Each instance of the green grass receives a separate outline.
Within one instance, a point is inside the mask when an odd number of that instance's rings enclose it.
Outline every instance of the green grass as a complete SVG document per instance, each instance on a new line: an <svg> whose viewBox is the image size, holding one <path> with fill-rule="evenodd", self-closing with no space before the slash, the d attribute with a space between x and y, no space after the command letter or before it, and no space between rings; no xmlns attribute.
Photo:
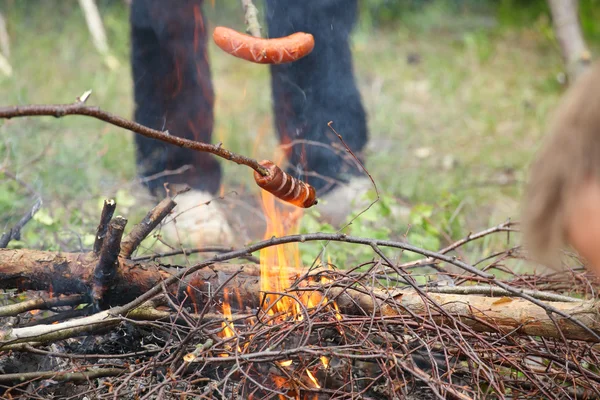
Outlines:
<svg viewBox="0 0 600 400"><path fill-rule="evenodd" d="M427 204L427 218L438 241L421 244L443 244L449 235L456 238L518 216L519 200L527 167L542 138L546 121L562 90L555 77L562 71L561 57L551 34L550 22L543 16L525 27L499 24L494 12L468 10L451 14L439 1L379 30L364 21L352 36L356 75L368 114L371 138L367 150L367 166L389 203L399 202L410 206ZM77 248L80 239L94 230L101 200L118 192L121 200L119 211L134 221L144 213L139 207L126 208L135 176L133 134L81 116L60 119L44 118L17 119L0 122L0 169L15 175L43 197L50 224L35 222L28 226L24 239L28 247ZM16 71L12 77L0 76L2 105L36 103L69 103L88 88L94 91L89 103L128 118L132 113L132 87L128 57L128 12L121 2L103 3L101 11L113 53L121 64L111 71L94 50L79 8L56 1L38 2L37 8L10 6L3 9L12 39L11 63ZM272 124L268 68L243 62L221 52L211 42L210 55L216 98L214 141L221 141L228 149L258 158L272 157L277 145ZM31 190L0 171L0 230L12 225L33 202ZM403 237L415 215L389 216L365 231L381 234L381 227L393 238ZM226 189L253 188L250 171L231 163L223 163ZM229 12L225 16L207 6L211 22L242 28L240 16ZM487 254L505 244L490 239L472 250L476 256ZM412 231L432 235L431 229L416 224ZM419 64L408 64L408 55L418 55Z"/></svg>

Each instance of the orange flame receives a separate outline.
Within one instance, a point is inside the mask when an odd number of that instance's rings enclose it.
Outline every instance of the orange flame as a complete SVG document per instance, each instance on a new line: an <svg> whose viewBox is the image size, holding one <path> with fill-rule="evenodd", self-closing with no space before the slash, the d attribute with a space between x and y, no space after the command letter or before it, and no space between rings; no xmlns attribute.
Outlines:
<svg viewBox="0 0 600 400"><path fill-rule="evenodd" d="M224 301L223 299L222 311L225 319L222 323L222 330L220 336L224 338L230 338L236 336L235 327L234 329L233 321L229 299L229 292L227 288L223 288L223 293ZM225 352L218 355L224 357L229 356ZM238 353L243 352L238 344L237 349ZM230 347L227 348L230 349Z"/></svg>
<svg viewBox="0 0 600 400"><path fill-rule="evenodd" d="M229 301L228 288L223 288L224 301L222 307L223 315L224 313L225 320L222 324L223 332L223 337L227 338L235 336L235 331L232 322L232 318L231 307Z"/></svg>
<svg viewBox="0 0 600 400"><path fill-rule="evenodd" d="M314 385L316 389L317 388L320 389L321 387L316 379L312 373L307 369L306 370L307 375Z"/></svg>
<svg viewBox="0 0 600 400"><path fill-rule="evenodd" d="M295 301L291 297L278 295L274 293L283 293L287 288L291 286L291 277L292 267L296 267L295 261L300 258L295 256L298 252L297 244L289 244L281 246L269 247L260 250L261 282L261 291L267 292L264 304L266 312L270 315L292 312L295 313L296 307ZM283 219L280 210L277 209L274 197L265 191L261 191L263 209L267 218L267 227L264 238L268 239L274 236L279 237L283 236L287 233L283 223Z"/></svg>

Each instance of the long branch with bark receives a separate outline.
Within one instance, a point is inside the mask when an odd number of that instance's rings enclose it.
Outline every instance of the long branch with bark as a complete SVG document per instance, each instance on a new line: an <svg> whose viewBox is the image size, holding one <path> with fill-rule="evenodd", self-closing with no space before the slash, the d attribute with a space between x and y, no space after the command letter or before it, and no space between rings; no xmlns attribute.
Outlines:
<svg viewBox="0 0 600 400"><path fill-rule="evenodd" d="M85 96L81 100L71 104L43 105L28 105L20 106L0 107L0 118L8 119L13 118L31 116L51 116L56 118L60 118L71 115L80 115L94 118L147 137L177 146L197 151L210 153L227 160L250 167L262 176L268 176L268 171L255 160L250 158L233 152L226 149L220 144L215 145L191 140L176 136L167 131L163 132L140 124L105 111L99 108L85 105L85 101L89 95Z"/></svg>

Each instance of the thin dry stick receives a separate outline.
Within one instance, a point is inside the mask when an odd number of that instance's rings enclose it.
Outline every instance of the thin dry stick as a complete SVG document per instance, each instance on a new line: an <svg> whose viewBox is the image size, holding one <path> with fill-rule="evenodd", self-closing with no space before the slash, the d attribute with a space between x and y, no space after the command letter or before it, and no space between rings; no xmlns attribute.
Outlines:
<svg viewBox="0 0 600 400"><path fill-rule="evenodd" d="M135 225L131 232L124 238L121 244L121 249L120 256L126 258L130 258L131 254L137 249L140 244L152 231L173 209L176 205L172 198L167 197L151 210L139 224Z"/></svg>
<svg viewBox="0 0 600 400"><path fill-rule="evenodd" d="M107 233L108 225L114 214L116 208L116 204L115 200L111 199L106 199L103 204L103 208L101 213L100 222L97 228L96 236L93 247L93 252L98 256L103 245L104 239Z"/></svg>
<svg viewBox="0 0 600 400"><path fill-rule="evenodd" d="M489 285L476 285L474 286L449 286L425 287L424 291L428 293L452 294L463 295L483 295L491 297L506 297L511 295L510 291ZM542 300L556 302L577 302L582 300L571 297L553 293L527 289L521 289L523 293L527 294L537 299Z"/></svg>
<svg viewBox="0 0 600 400"><path fill-rule="evenodd" d="M187 249L177 250L149 255L131 258L132 261L136 262L140 261L155 260L161 258L174 256L179 255L188 255L200 253L224 253L233 251L235 249L231 247L215 246L208 246L206 247ZM245 259L254 263L258 264L261 262L258 258L251 255L248 255L239 257L241 259Z"/></svg>
<svg viewBox="0 0 600 400"><path fill-rule="evenodd" d="M75 372L61 371L57 372L53 371L44 371L24 373L6 374L0 375L0 382L4 383L11 382L19 382L38 379L51 379L57 381L67 382L80 381L87 381L103 377L116 376L128 371L126 369L118 368L97 368L95 369L90 369L84 372Z"/></svg>
<svg viewBox="0 0 600 400"><path fill-rule="evenodd" d="M489 228L474 234L470 233L464 238L457 241L451 244L444 248L437 251L438 254L446 254L462 246L467 243L495 233L504 231L509 232L513 231L512 226L516 224L511 221L507 221L494 227ZM420 266L427 264L430 264L436 260L431 258L425 258L427 259L418 260L406 263L400 265L400 267L405 268Z"/></svg>
<svg viewBox="0 0 600 400"><path fill-rule="evenodd" d="M162 141L167 143L192 150L210 153L230 161L250 167L262 176L268 176L268 171L264 168L255 160L248 157L237 154L225 149L220 144L216 145L195 141L172 135L167 131L159 131L102 110L98 108L85 105L85 100L88 96L84 94L80 101L70 104L46 105L30 105L20 106L0 107L0 118L8 119L13 118L31 116L52 116L58 118L70 115L80 115L95 118L149 138Z"/></svg>
<svg viewBox="0 0 600 400"><path fill-rule="evenodd" d="M4 73L7 76L11 76L13 71L12 67L9 62L10 52L10 43L7 29L5 19L0 12L0 71Z"/></svg>
<svg viewBox="0 0 600 400"><path fill-rule="evenodd" d="M42 205L42 201L40 197L33 206L31 210L26 213L18 222L15 226L5 233L0 236L0 248L4 248L8 245L11 240L19 240L20 238L21 229L28 223L39 210Z"/></svg>
<svg viewBox="0 0 600 400"><path fill-rule="evenodd" d="M242 5L244 9L245 17L245 21L247 28L247 32L253 36L259 38L261 37L261 27L258 21L258 10L253 3L252 0L241 0Z"/></svg>
<svg viewBox="0 0 600 400"><path fill-rule="evenodd" d="M86 301L86 296L78 294L73 295L51 298L37 298L25 301L19 303L11 304L0 307L0 317L15 316L21 313L33 310L48 309L53 307L77 305Z"/></svg>

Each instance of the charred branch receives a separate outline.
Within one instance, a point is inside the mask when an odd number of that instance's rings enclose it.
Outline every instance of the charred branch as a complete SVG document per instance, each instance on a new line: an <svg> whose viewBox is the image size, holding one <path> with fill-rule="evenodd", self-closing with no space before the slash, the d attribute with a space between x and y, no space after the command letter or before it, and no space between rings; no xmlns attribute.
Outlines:
<svg viewBox="0 0 600 400"><path fill-rule="evenodd" d="M109 222L107 233L101 249L98 262L94 270L94 276L92 284L92 296L94 300L98 302L102 300L117 273L118 263L117 261L121 247L121 240L127 220L121 216L117 216Z"/></svg>
<svg viewBox="0 0 600 400"><path fill-rule="evenodd" d="M233 264L211 263L210 267L203 268L167 283L169 279L184 271L154 261L136 262L118 257L117 273L112 282L110 293L106 300L110 306L120 305L133 300L143 295L162 282L168 285L174 284L172 294L182 298L191 298L200 305L227 277L241 271L230 284L251 291L259 291L258 279L259 275L253 264ZM91 287L95 268L99 259L92 253L58 253L32 250L10 249L1 249L0 254L0 289L17 289L21 291L32 290L52 291L55 295L62 294L87 293L87 288ZM187 286L186 282L190 282L195 289L192 294L186 293ZM259 305L248 303L249 308ZM239 306L236 301L235 307Z"/></svg>
<svg viewBox="0 0 600 400"><path fill-rule="evenodd" d="M93 248L94 253L98 255L102 247L104 240L106 234L108 229L108 225L114 214L116 207L116 202L112 199L106 199L103 204L103 208L101 213L100 222L97 229L96 236Z"/></svg>
<svg viewBox="0 0 600 400"><path fill-rule="evenodd" d="M158 205L151 210L139 224L135 225L131 232L122 240L121 247L120 256L126 258L130 258L132 253L135 251L140 244L173 209L176 205L172 198L168 197L161 201Z"/></svg>

